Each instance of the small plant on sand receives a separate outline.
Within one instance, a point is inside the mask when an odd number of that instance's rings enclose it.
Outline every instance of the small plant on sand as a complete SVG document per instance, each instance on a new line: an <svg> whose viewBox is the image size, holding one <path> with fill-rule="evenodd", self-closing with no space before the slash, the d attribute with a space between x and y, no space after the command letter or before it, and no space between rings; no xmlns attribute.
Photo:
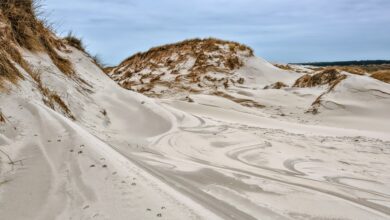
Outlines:
<svg viewBox="0 0 390 220"><path fill-rule="evenodd" d="M69 45L74 47L81 51L86 52L85 46L81 38L77 37L72 33L74 32L69 32L65 38L64 36L64 39Z"/></svg>
<svg viewBox="0 0 390 220"><path fill-rule="evenodd" d="M332 87L333 87L346 78L346 75L340 73L338 70L334 69L326 69L324 70L316 73L312 75L308 74L305 75L301 77L297 80L296 81L293 87L302 87L300 88L319 86L324 85L328 85Z"/></svg>
<svg viewBox="0 0 390 220"><path fill-rule="evenodd" d="M1 111L0 112L0 123L5 123L6 120L5 117Z"/></svg>

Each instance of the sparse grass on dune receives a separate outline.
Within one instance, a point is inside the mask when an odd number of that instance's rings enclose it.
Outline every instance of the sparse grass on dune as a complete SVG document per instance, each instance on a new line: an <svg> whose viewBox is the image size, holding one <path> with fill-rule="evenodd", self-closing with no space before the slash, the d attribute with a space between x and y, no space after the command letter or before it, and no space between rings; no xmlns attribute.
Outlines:
<svg viewBox="0 0 390 220"><path fill-rule="evenodd" d="M363 75L367 72L364 69L357 66L345 66L341 67L337 67L337 69L343 71L351 73L357 75Z"/></svg>
<svg viewBox="0 0 390 220"><path fill-rule="evenodd" d="M81 51L86 52L86 49L84 44L81 38L77 37L72 33L74 32L69 32L66 37L63 38L69 45L74 47Z"/></svg>
<svg viewBox="0 0 390 220"><path fill-rule="evenodd" d="M106 65L103 61L103 60L98 54L91 56L93 55L90 55L87 53L92 59L95 64L104 72L105 71L105 67Z"/></svg>
<svg viewBox="0 0 390 220"><path fill-rule="evenodd" d="M272 64L275 66L281 69L289 71L294 71L294 70L291 66L287 64L288 65L278 64Z"/></svg>
<svg viewBox="0 0 390 220"><path fill-rule="evenodd" d="M34 0L2 0L0 4L0 89L6 91L6 84L17 84L19 79L24 79L23 75L20 71L23 69L35 82L43 98L44 103L51 108L56 108L61 110L70 118L74 119L74 117L66 104L57 93L43 86L40 76L23 57L20 51L21 47L34 53L41 52L48 54L52 61L60 71L69 76L74 76L74 71L71 62L59 54L59 51L65 49L65 45L62 40L56 38L54 34L49 27L44 21L38 19L36 16L38 6Z"/></svg>
<svg viewBox="0 0 390 220"><path fill-rule="evenodd" d="M111 71L115 69L115 67L111 66L107 66L103 68L103 71L107 74L111 72Z"/></svg>
<svg viewBox="0 0 390 220"><path fill-rule="evenodd" d="M17 83L18 78L20 78L22 77L20 73L13 64L8 57L8 55L1 51L0 52L0 88L4 89L5 84L4 80L7 80L11 82L12 83Z"/></svg>
<svg viewBox="0 0 390 220"><path fill-rule="evenodd" d="M378 80L388 83L390 83L390 70L378 70L380 71L373 72L371 76L372 77Z"/></svg>
<svg viewBox="0 0 390 220"><path fill-rule="evenodd" d="M214 95L228 99L234 102L247 107L264 108L265 106L253 100L245 98L238 98L227 93L219 91L215 91L217 92L214 92Z"/></svg>
<svg viewBox="0 0 390 220"><path fill-rule="evenodd" d="M42 95L43 100L42 100L45 104L46 105L54 110L57 107L68 117L73 120L75 120L75 118L68 106L56 92L51 90L44 86L40 76L41 74L37 71L33 70L31 76L34 81L35 81L37 86L39 90Z"/></svg>
<svg viewBox="0 0 390 220"><path fill-rule="evenodd" d="M281 89L289 86L282 82L277 82L273 84L268 86L265 86L264 89Z"/></svg>
<svg viewBox="0 0 390 220"><path fill-rule="evenodd" d="M335 66L321 67L317 67L313 68L313 70L320 71L332 69L336 69L340 71L344 71L350 73L358 75L368 75L378 80L388 83L390 83L389 77L390 73L390 65L388 64L381 64L379 65L372 65L360 66L356 65L346 66Z"/></svg>
<svg viewBox="0 0 390 220"><path fill-rule="evenodd" d="M19 47L24 48L33 52L44 52L48 54L56 66L64 73L69 76L73 75L74 71L71 62L65 58L59 55L57 51L64 49L65 45L62 41L56 38L48 25L43 21L38 19L36 15L39 5L34 0L1 0L0 5L0 50L2 59L0 61L3 70L0 77L1 83L0 87L4 89L6 80L12 83L17 83L17 79L21 78L22 75L17 68L15 68L14 62L24 69L28 73L32 73L28 63L23 58L19 50Z"/></svg>
<svg viewBox="0 0 390 220"><path fill-rule="evenodd" d="M293 87L306 88L321 86L327 86L327 88L325 92L318 96L316 100L312 103L311 107L307 111L307 113L317 114L322 103L322 97L327 94L334 90L337 85L341 82L347 78L347 75L340 73L338 69L332 68L327 68L325 69L317 72L313 74L307 74L297 79Z"/></svg>
<svg viewBox="0 0 390 220"><path fill-rule="evenodd" d="M364 69L358 66L331 66L327 67L318 67L312 68L313 70L318 71L333 70L335 69L339 71L343 71L348 72L352 74L361 75L363 75L367 72Z"/></svg>
<svg viewBox="0 0 390 220"><path fill-rule="evenodd" d="M322 103L322 97L334 90L335 87L341 82L348 77L346 75L342 75L339 77L331 83L329 88L323 93L319 96L318 96L316 100L312 103L311 108L310 108L305 112L308 113L317 114L319 113L319 109Z"/></svg>
<svg viewBox="0 0 390 220"><path fill-rule="evenodd" d="M303 88L308 87L313 87L317 86L326 85L332 86L336 83L338 83L342 80L346 78L346 75L342 74L336 69L326 69L313 74L314 75L307 74L301 77L297 80L293 86L294 87L299 87Z"/></svg>
<svg viewBox="0 0 390 220"><path fill-rule="evenodd" d="M38 6L31 0L3 0L0 4L0 8L2 13L7 20L11 29L12 38L17 42L20 46L32 51L36 51L42 49L39 38L42 33L39 33L44 25L36 19L35 10Z"/></svg>
<svg viewBox="0 0 390 220"><path fill-rule="evenodd" d="M71 32L69 32L67 36L62 39L69 45L83 52L91 58L93 62L105 72L105 66L106 66L103 61L99 55L91 55L91 53L87 50L85 45L83 41L80 37L78 37Z"/></svg>
<svg viewBox="0 0 390 220"><path fill-rule="evenodd" d="M226 41L214 38L208 38L204 39L196 38L194 39L190 39L179 42L178 43L168 44L162 46L154 47L150 49L146 52L140 52L133 55L128 58L121 63L123 64L129 61L139 59L145 59L157 56L159 53L163 53L169 51L176 51L179 49L185 50L188 49L193 50L201 44L201 48L207 51L214 51L219 49L217 44L228 44L231 51L238 50L244 51L245 50L250 50L250 56L253 56L253 51L250 47L230 41Z"/></svg>
<svg viewBox="0 0 390 220"><path fill-rule="evenodd" d="M198 85L198 89L203 90L221 88L227 88L232 84L243 84L245 79L237 77L232 78L236 70L243 66L243 58L253 56L253 50L246 46L238 43L211 38L205 39L192 39L183 41L173 44L169 44L152 48L146 52L136 54L123 61L118 67L105 69L106 73L110 72L110 76L117 81L123 81L120 85L125 88L149 95L155 95L153 88L160 86L166 87L167 78L174 77L174 83L170 83L168 87L170 91L175 90L187 90L181 87L182 84ZM219 76L215 76L211 73L219 73ZM192 88L192 93L196 88Z"/></svg>

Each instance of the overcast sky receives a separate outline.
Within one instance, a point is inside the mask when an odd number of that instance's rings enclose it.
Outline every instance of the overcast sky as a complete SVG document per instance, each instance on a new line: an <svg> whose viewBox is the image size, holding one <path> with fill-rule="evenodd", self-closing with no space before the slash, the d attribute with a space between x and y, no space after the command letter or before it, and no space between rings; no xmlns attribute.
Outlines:
<svg viewBox="0 0 390 220"><path fill-rule="evenodd" d="M116 64L137 51L144 51L154 46L197 37L215 37L228 40L232 40L247 44L255 50L256 54L270 61L291 62L324 61L367 59L390 59L390 0L65 0L43 0L44 8L49 19L57 29L58 33L63 35L71 30L77 35L82 37L91 53L99 54L107 64Z"/></svg>

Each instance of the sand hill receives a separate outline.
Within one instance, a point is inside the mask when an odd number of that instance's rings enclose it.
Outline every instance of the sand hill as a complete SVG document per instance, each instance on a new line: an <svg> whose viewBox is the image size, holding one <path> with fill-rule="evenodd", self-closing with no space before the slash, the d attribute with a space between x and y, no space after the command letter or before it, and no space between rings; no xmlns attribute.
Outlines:
<svg viewBox="0 0 390 220"><path fill-rule="evenodd" d="M388 219L390 215L389 185L390 124L388 113L390 102L390 89L388 84L372 78L341 71L313 71L299 66L300 71L281 69L256 56L250 48L236 43L213 39L190 40L157 48L132 56L117 67L107 69L109 77L83 47L79 40L71 36L64 39L59 38L37 17L33 1L3 0L0 6L0 219L115 219L171 219L216 220L295 219Z"/></svg>

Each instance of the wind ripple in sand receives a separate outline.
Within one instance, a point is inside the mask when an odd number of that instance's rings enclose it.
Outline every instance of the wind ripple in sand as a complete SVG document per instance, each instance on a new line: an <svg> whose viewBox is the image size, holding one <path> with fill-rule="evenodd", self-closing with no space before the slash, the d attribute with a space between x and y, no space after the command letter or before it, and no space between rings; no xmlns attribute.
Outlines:
<svg viewBox="0 0 390 220"><path fill-rule="evenodd" d="M171 163L171 167L164 167L154 166L145 162L144 165L162 174L172 182L178 184L198 200L208 200L213 201L220 207L235 207L248 215L245 219L260 218L295 218L302 215L307 218L348 219L365 219L370 218L385 219L390 217L390 208L385 205L390 199L388 195L389 189L385 187L374 188L378 185L386 186L390 183L387 175L381 176L375 181L368 181L372 176L385 170L389 165L383 154L377 158L367 159L367 154L376 153L378 145L385 145L389 144L375 139L363 139L356 143L356 138L349 137L313 136L308 136L291 133L285 131L230 123L223 123L219 121L197 116L198 125L180 127L175 131L163 136L149 147L160 152L165 156L153 159ZM355 162L364 157L366 166ZM145 155L139 154L136 160L143 161ZM344 179L355 180L353 184L345 183ZM193 195L195 189L199 190L197 196ZM336 177L328 177L335 173L340 174ZM361 184L366 181L372 184ZM364 150L356 151L357 147ZM231 213L238 210L230 209ZM381 166L377 161L383 161ZM373 167L374 161L378 164ZM341 163L340 160L349 162ZM241 219L233 217L229 219Z"/></svg>

